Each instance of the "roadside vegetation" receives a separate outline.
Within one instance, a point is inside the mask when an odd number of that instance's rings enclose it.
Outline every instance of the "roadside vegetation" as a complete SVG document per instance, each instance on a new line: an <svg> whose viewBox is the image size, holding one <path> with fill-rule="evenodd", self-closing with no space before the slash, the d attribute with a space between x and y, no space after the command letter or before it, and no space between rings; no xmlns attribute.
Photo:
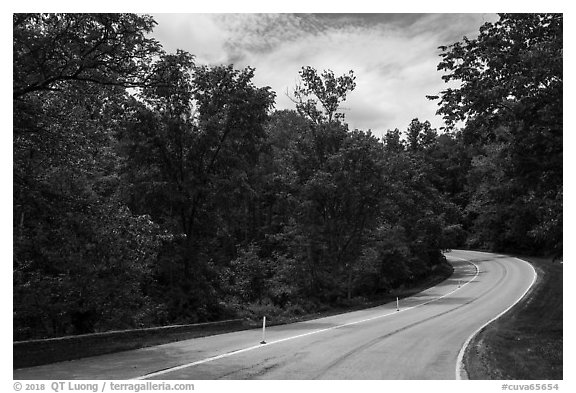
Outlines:
<svg viewBox="0 0 576 393"><path fill-rule="evenodd" d="M470 379L549 380L563 380L563 265L559 262L547 258L519 257L530 262L538 272L538 279L534 287L526 298L504 315L481 331L471 342L465 354L464 363Z"/></svg>
<svg viewBox="0 0 576 393"><path fill-rule="evenodd" d="M483 25L478 38L442 47L439 68L452 87L428 98L436 100L447 127L438 130L419 118L377 137L370 131L350 130L339 107L357 87L353 70L340 76L303 65L293 94L294 110L274 110L276 93L268 87L254 85L255 68L197 64L192 53L168 53L149 35L156 23L150 16L129 14L13 14L13 324L15 341L115 330L266 316L287 321L375 304L405 293L447 274L443 249L466 247L560 257L562 251L562 14L501 15L500 21Z"/></svg>

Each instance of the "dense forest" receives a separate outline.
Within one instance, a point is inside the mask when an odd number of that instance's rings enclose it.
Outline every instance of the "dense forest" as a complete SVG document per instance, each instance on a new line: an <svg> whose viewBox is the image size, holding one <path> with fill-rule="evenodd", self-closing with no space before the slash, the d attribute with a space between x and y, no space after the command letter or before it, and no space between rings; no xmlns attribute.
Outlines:
<svg viewBox="0 0 576 393"><path fill-rule="evenodd" d="M457 247L562 257L562 146L563 46L561 14L502 14L497 22L483 24L478 36L442 47L438 67L450 88L432 95L447 126L439 130L419 118L378 138L369 131L350 130L339 108L357 86L354 71L340 76L303 65L293 94L294 110L274 110L276 92L254 85L255 68L236 69L233 65L198 65L192 53L167 53L150 35L156 23L151 16L129 14L13 14L13 319L15 340L262 315L299 315L342 304L360 303L423 279L446 262L441 251Z"/></svg>

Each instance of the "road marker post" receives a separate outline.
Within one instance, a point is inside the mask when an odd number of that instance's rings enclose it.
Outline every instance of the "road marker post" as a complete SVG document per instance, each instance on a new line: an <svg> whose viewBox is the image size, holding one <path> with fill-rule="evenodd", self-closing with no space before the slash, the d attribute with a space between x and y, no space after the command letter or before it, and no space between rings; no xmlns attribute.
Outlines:
<svg viewBox="0 0 576 393"><path fill-rule="evenodd" d="M396 301L397 305L397 311L399 311L399 299L398 296L396 300L398 301Z"/></svg>
<svg viewBox="0 0 576 393"><path fill-rule="evenodd" d="M262 342L261 340L260 344L266 344L265 337L266 318L266 316L263 317L262 334Z"/></svg>

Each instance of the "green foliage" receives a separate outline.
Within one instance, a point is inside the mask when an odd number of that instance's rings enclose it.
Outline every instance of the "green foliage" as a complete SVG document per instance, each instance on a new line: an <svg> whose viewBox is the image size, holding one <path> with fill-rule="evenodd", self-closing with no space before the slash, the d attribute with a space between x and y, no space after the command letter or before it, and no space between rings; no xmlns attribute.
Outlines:
<svg viewBox="0 0 576 393"><path fill-rule="evenodd" d="M315 298L322 302L339 302L357 296L373 296L427 274L433 265L441 261L439 250L461 238L450 232L443 234L442 228L447 225L456 225L459 218L458 208L443 199L427 179L432 171L425 163L423 157L424 151L431 151L437 143L430 142L413 152L397 148L391 149L369 133L358 131L349 132L335 123L307 126L304 118L295 113L279 112L272 116L272 136L283 136L272 141L279 144L272 149L276 167L281 169L282 177L275 178L276 183L267 185L281 191L272 204L279 233L267 238L262 249L282 250L285 255L289 255L293 282L298 290L292 293L307 298ZM293 133L289 134L286 126L292 127ZM382 240L391 237L391 242Z"/></svg>
<svg viewBox="0 0 576 393"><path fill-rule="evenodd" d="M144 286L156 257L159 231L156 224L144 215L135 215L119 202L117 193L119 160L113 148L113 129L120 119L121 107L126 98L124 90L112 85L136 82L141 69L139 61L156 53L157 45L143 36L151 26L150 18L131 15L28 15L14 14L14 134L13 145L14 273L14 331L16 339L82 333L113 328L150 325L158 308L144 293ZM110 55L114 60L104 61Z"/></svg>
<svg viewBox="0 0 576 393"><path fill-rule="evenodd" d="M218 313L218 277L220 270L225 269L235 254L235 244L252 239L246 210L253 204L254 192L251 178L265 137L264 125L275 95L267 88L256 88L252 82L254 69L236 70L230 66L196 66L190 54L180 51L173 55L163 55L152 68L155 86L143 88L139 96L142 102L133 101L120 134L121 150L126 163L122 169L124 198L134 211L150 214L163 228L174 236L162 249L161 264L156 272L160 285L154 291L163 303L168 303L168 318L187 316L192 320L212 319L214 313ZM176 295L162 290L162 286L168 286L170 291L178 289ZM174 295L179 300L175 302L169 298Z"/></svg>
<svg viewBox="0 0 576 393"><path fill-rule="evenodd" d="M315 68L308 66L302 68L299 73L303 84L297 86L294 92L296 107L297 111L317 124L326 123L330 123L334 120L344 120L344 114L338 111L341 102L345 101L347 93L352 91L356 88L355 77L352 70L346 74L336 78L332 70L325 70L319 75Z"/></svg>
<svg viewBox="0 0 576 393"><path fill-rule="evenodd" d="M473 40L465 39L449 46L441 47L443 59L437 68L446 72L444 81L460 81L460 87L447 89L441 93L439 112L450 127L465 120L465 126L461 134L461 140L475 156L468 183L470 198L467 209L472 219L472 245L502 250L551 253L559 257L562 253L562 153L563 37L562 33L563 19L562 14L502 14L499 21L482 25L478 38Z"/></svg>
<svg viewBox="0 0 576 393"><path fill-rule="evenodd" d="M427 277L445 260L440 251L465 244L496 249L546 249L561 253L562 202L561 15L503 15L499 22L483 26L479 38L444 47L440 67L447 81L461 80L461 87L443 91L439 111L451 127L466 119L464 129L439 132L427 121L412 120L404 133L390 129L381 140L365 130L349 130L340 106L356 85L353 71L340 77L305 66L300 72L301 83L294 92L296 110L272 111L276 94L268 87L256 87L254 68L235 69L232 65L199 66L188 52L164 53L157 42L146 37L156 23L148 16L125 14L14 14L14 128L13 132L14 214L14 334L21 339L177 323L191 323L235 317L274 316L281 319L343 305L356 305Z"/></svg>
<svg viewBox="0 0 576 393"><path fill-rule="evenodd" d="M59 89L70 82L83 81L107 85L138 86L144 82L144 72L153 55L159 50L159 43L145 36L152 31L155 23L151 17L132 14L13 14L14 59L13 90L13 98L19 98L29 93Z"/></svg>
<svg viewBox="0 0 576 393"><path fill-rule="evenodd" d="M406 132L407 144L407 150L414 151L423 150L429 147L435 143L438 136L436 130L431 128L430 121L420 122L417 118L412 120Z"/></svg>
<svg viewBox="0 0 576 393"><path fill-rule="evenodd" d="M439 113L443 115L449 125L454 125L456 121L469 119L480 124L494 127L483 129L485 140L491 136L503 120L510 121L533 110L538 118L547 105L558 104L562 87L562 14L502 14L499 21L482 25L478 39L470 40L464 37L464 41L441 47L443 59L437 69L448 72L442 77L446 81L459 81L463 84L457 89L450 88L442 92Z"/></svg>
<svg viewBox="0 0 576 393"><path fill-rule="evenodd" d="M14 284L15 322L17 337L25 338L32 333L23 327L35 326L35 333L47 336L91 331L112 326L135 326L146 321L145 308L153 307L141 290L140 283L145 277L155 256L155 225L145 217L134 215L119 203L115 191L118 180L116 172L118 160L110 146L111 137L108 127L116 120L108 116L114 113L115 100L121 98L113 91L104 91L88 86L79 86L78 90L71 88L64 93L49 92L37 97L28 96L25 101L37 106L39 122L33 132L18 132L14 138ZM142 311L136 313L132 311L137 304ZM109 96L109 101L101 100L103 95Z"/></svg>

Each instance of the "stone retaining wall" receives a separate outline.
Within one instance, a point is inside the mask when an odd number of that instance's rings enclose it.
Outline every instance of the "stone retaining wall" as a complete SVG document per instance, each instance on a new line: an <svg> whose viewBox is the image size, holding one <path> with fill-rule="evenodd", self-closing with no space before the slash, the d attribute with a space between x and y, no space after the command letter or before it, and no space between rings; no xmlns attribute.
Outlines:
<svg viewBox="0 0 576 393"><path fill-rule="evenodd" d="M48 339L13 342L13 368L22 368L104 354L109 353L146 347L176 341L239 330L250 327L241 319L186 325L178 325L155 328L128 330L89 334Z"/></svg>

